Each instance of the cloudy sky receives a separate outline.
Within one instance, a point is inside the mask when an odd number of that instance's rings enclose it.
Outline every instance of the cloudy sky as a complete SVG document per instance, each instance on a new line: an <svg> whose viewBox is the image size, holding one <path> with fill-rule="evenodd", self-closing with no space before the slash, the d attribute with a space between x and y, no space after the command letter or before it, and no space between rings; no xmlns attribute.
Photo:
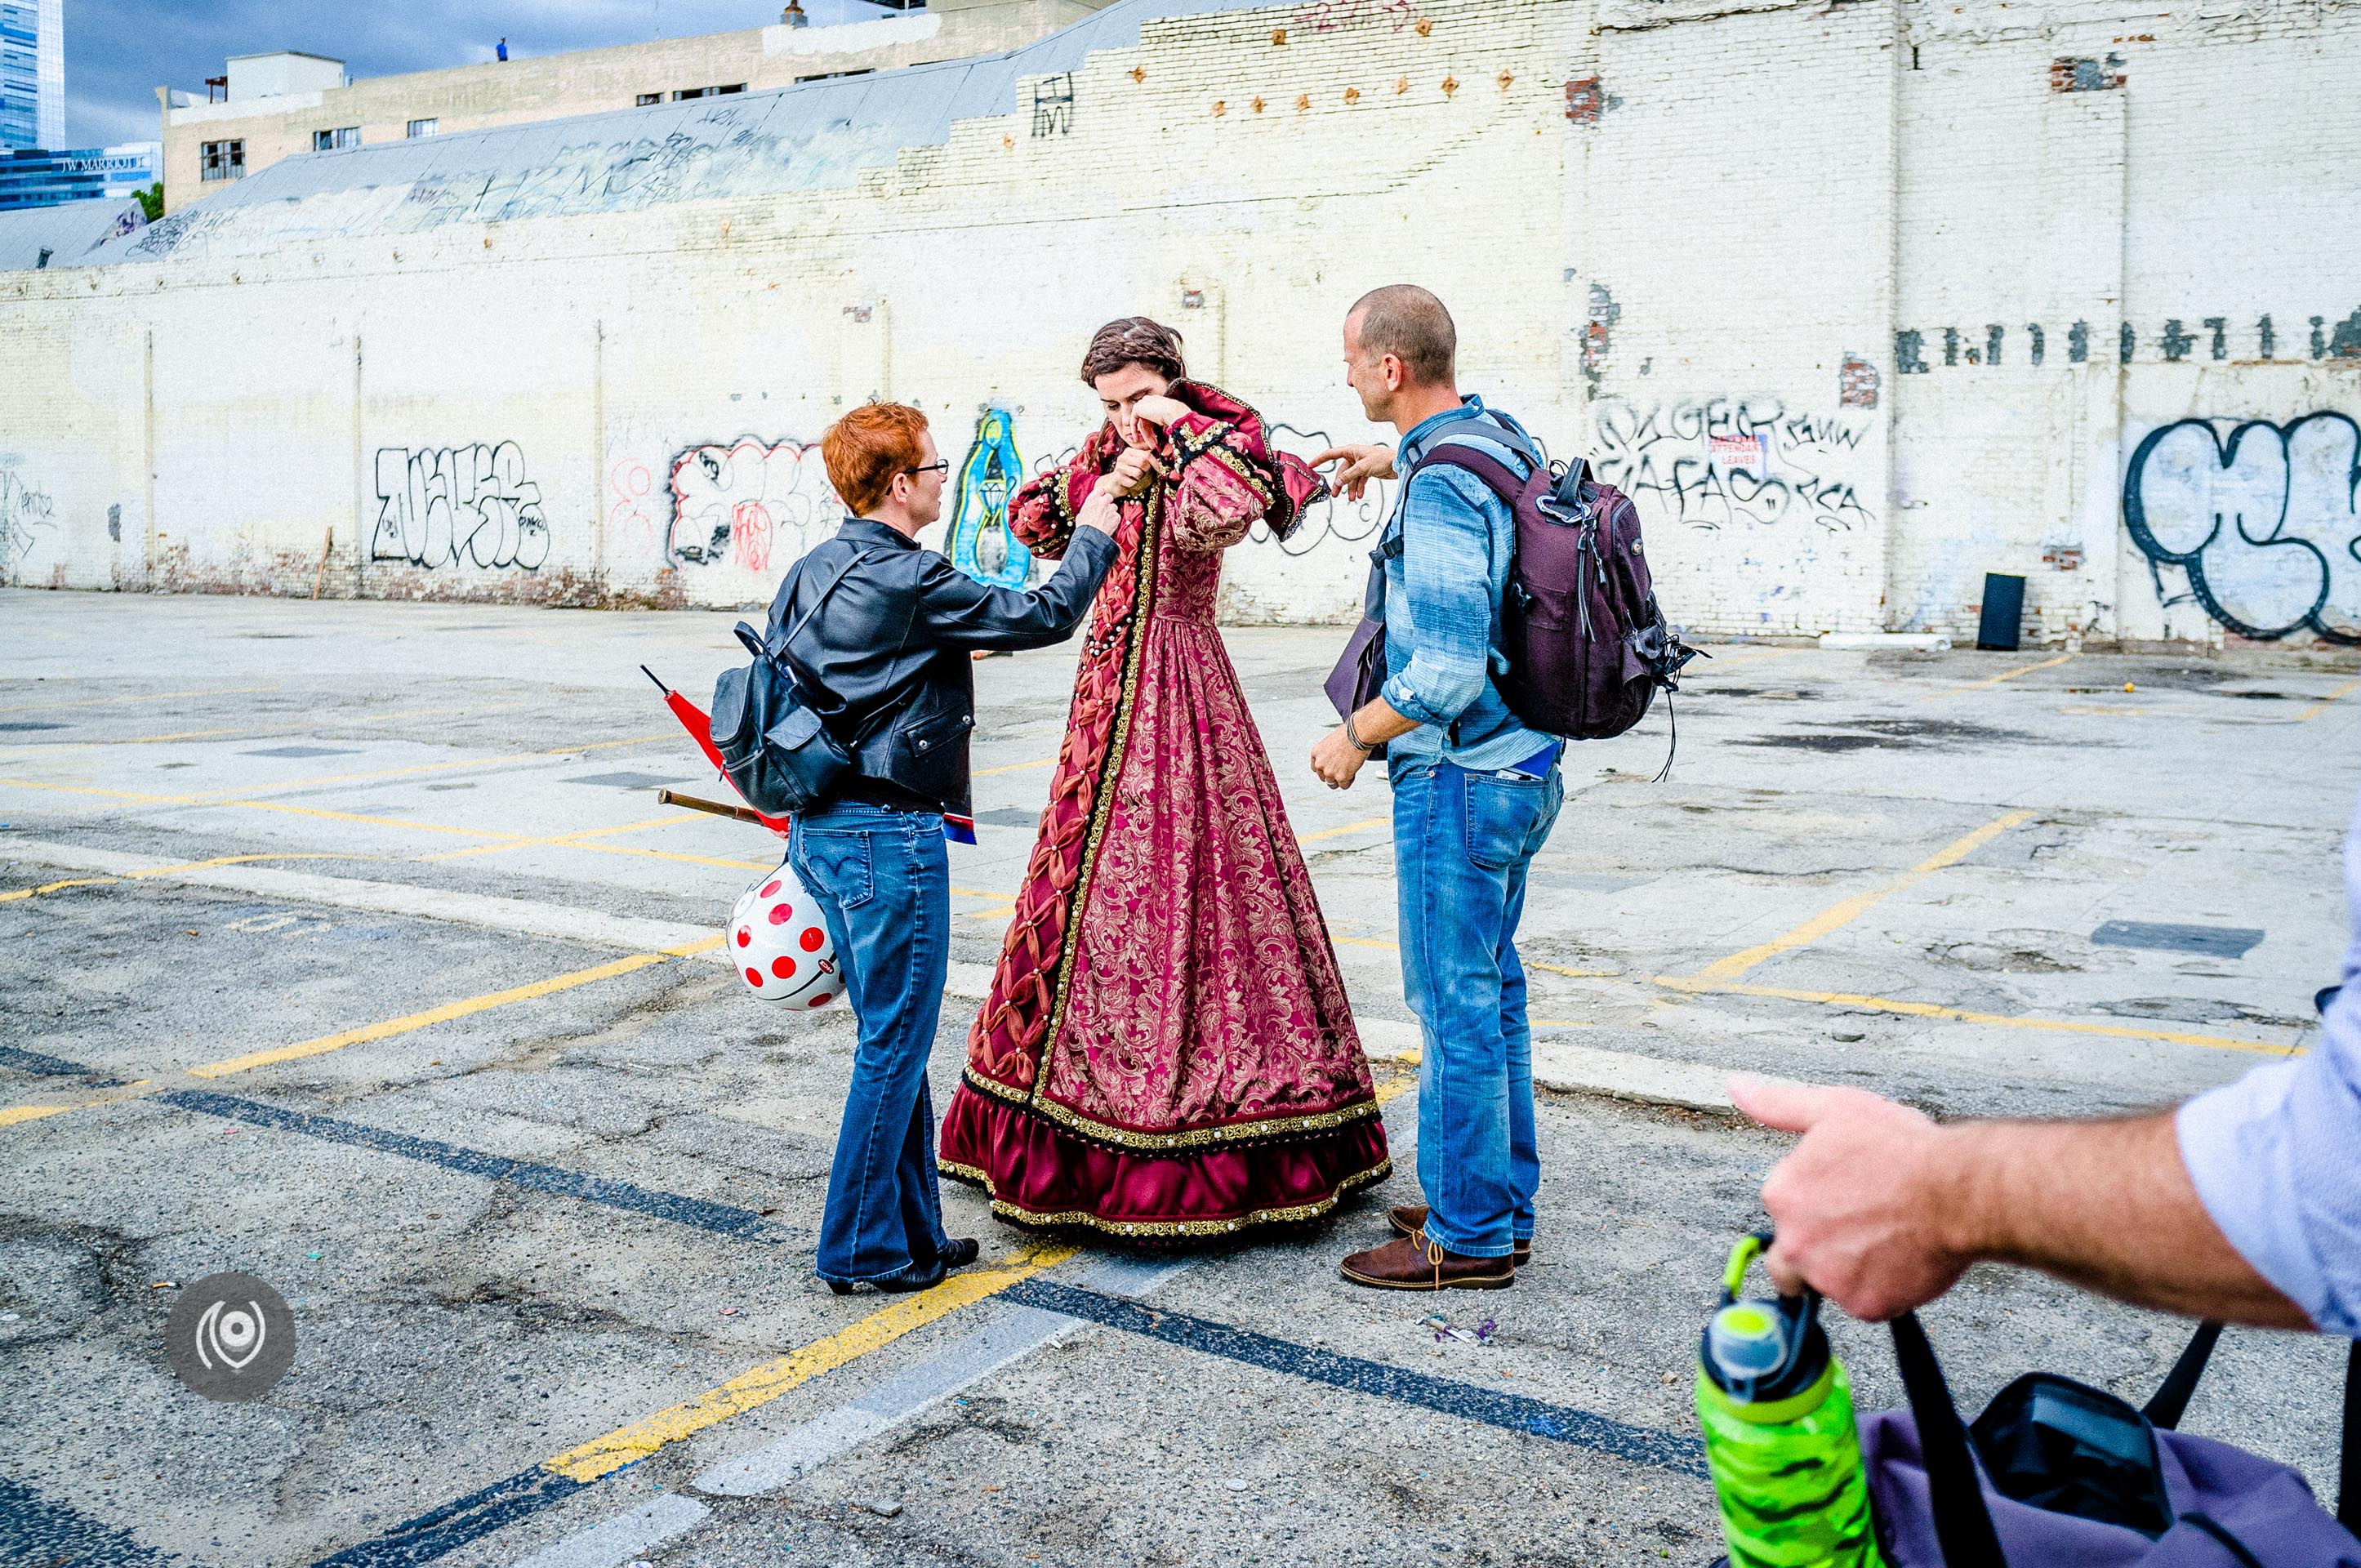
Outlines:
<svg viewBox="0 0 2361 1568"><path fill-rule="evenodd" d="M341 0L65 0L67 135L70 147L100 146L159 138L158 84L203 93L204 78L221 74L227 56L288 49L342 59L356 79L492 60L497 38L507 37L512 59L646 39L735 29L776 22L783 0L513 0L489 4L460 0L406 0L397 5L356 5ZM815 25L884 14L859 0L805 0Z"/></svg>

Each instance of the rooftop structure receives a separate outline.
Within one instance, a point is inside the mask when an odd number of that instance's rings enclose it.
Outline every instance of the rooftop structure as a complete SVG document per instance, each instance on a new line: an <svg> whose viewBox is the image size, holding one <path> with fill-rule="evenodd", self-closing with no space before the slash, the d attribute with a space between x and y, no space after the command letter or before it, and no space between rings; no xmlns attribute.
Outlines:
<svg viewBox="0 0 2361 1568"><path fill-rule="evenodd" d="M788 5L779 23L758 28L351 81L341 61L288 51L235 57L203 96L160 87L166 208L174 211L294 155L408 142L495 127L665 106L1009 50L1092 15L1104 0L939 0L931 8L880 8L872 20L809 27L799 5Z"/></svg>
<svg viewBox="0 0 2361 1568"><path fill-rule="evenodd" d="M118 199L89 200L21 210L0 210L0 271L68 267L83 263L92 252L106 241L136 231L145 224L144 209L137 200Z"/></svg>

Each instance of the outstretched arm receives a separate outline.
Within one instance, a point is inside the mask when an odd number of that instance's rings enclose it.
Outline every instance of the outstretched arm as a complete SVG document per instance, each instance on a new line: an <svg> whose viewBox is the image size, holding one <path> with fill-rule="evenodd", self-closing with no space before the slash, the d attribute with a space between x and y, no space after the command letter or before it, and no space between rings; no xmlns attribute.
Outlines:
<svg viewBox="0 0 2361 1568"><path fill-rule="evenodd" d="M1070 636L1090 609L1093 598L1116 555L1118 548L1111 532L1116 516L1111 493L1083 506L1058 571L1038 589L1027 591L1000 588L972 580L938 554L928 560L913 630L940 645L969 650L1020 650L1049 645Z"/></svg>
<svg viewBox="0 0 2361 1568"><path fill-rule="evenodd" d="M2029 1266L2129 1302L2183 1314L2268 1327L2312 1328L2311 1319L2235 1249L2209 1212L2184 1162L2172 1113L2091 1122L1974 1122L1949 1125L1863 1091L1738 1080L1730 1087L1741 1110L1766 1125L1804 1135L1764 1181L1762 1198L1777 1234L1766 1261L1784 1289L1806 1282L1858 1319L1885 1321L1941 1296L1976 1261L1996 1261Z"/></svg>

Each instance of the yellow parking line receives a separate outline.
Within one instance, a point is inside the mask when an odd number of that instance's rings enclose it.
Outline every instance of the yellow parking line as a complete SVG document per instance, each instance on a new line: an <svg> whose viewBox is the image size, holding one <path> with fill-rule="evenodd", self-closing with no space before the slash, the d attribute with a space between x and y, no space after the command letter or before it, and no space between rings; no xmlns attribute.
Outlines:
<svg viewBox="0 0 2361 1568"><path fill-rule="evenodd" d="M470 759L318 776L260 785L243 786L169 798L187 804L240 804L250 798L332 784L466 769L513 765L530 760L521 757Z"/></svg>
<svg viewBox="0 0 2361 1568"><path fill-rule="evenodd" d="M2318 717L2333 705L2361 687L2361 679L2345 683L2323 697L2309 705L2296 716L2298 721L2307 721Z"/></svg>
<svg viewBox="0 0 2361 1568"><path fill-rule="evenodd" d="M504 1005L530 1000L628 973L655 964L708 951L720 946L719 935L654 953L639 954L592 968L468 999L423 1012L307 1041L188 1069L192 1076L211 1079L335 1051L347 1047L398 1036Z"/></svg>
<svg viewBox="0 0 2361 1568"><path fill-rule="evenodd" d="M1337 945L1370 948L1392 951L1400 951L1400 944L1392 940L1332 935L1331 940Z"/></svg>
<svg viewBox="0 0 2361 1568"><path fill-rule="evenodd" d="M2032 818L2032 811L2015 811L2002 816L1956 841L1883 886L1847 898L1783 935L1715 962L1686 979L1708 985L1733 981L1763 962L1814 941L1853 921L1876 905L1961 860L2004 832Z"/></svg>
<svg viewBox="0 0 2361 1568"><path fill-rule="evenodd" d="M115 877L101 877L58 881L34 887L16 890L0 894L0 903L17 901L73 887L108 885L123 880Z"/></svg>
<svg viewBox="0 0 2361 1568"><path fill-rule="evenodd" d="M1005 917L1014 914L1017 906L1013 902L996 906L974 911L965 912L959 917L965 918L988 919Z"/></svg>
<svg viewBox="0 0 2361 1568"><path fill-rule="evenodd" d="M1071 1245L1034 1245L1001 1267L959 1272L929 1289L905 1297L837 1332L750 1370L702 1394L543 1462L544 1469L585 1484L638 1462L675 1442L766 1403L958 1310L995 1295L1074 1255Z"/></svg>
<svg viewBox="0 0 2361 1568"><path fill-rule="evenodd" d="M0 1108L0 1127L11 1126L82 1108L78 1103L49 1105L27 1105Z"/></svg>
<svg viewBox="0 0 2361 1568"><path fill-rule="evenodd" d="M1368 819L1301 836L1298 839L1299 845L1356 833L1374 828L1389 826L1390 818L1381 817Z"/></svg>
<svg viewBox="0 0 2361 1568"><path fill-rule="evenodd" d="M1931 701L1967 692L1988 688L2033 672L2060 665L2077 657L2072 652L2037 663L2015 668L1983 679L1923 696L1917 700Z"/></svg>
<svg viewBox="0 0 2361 1568"><path fill-rule="evenodd" d="M606 741L552 749L542 754L556 756L571 755L578 752L645 744L660 740L684 739L686 731L676 729L672 730Z"/></svg>
<svg viewBox="0 0 2361 1568"><path fill-rule="evenodd" d="M404 828L417 831L501 840L511 840L523 836L487 830L428 823L404 821L394 818L282 803L248 800L217 803L247 809Z"/></svg>
<svg viewBox="0 0 2361 1568"><path fill-rule="evenodd" d="M1578 970L1527 960L1526 967L1572 978L1591 979L1612 979L1620 978L1620 971Z"/></svg>
<svg viewBox="0 0 2361 1568"><path fill-rule="evenodd" d="M483 855L528 847L569 846L588 839L671 826L690 819L673 813L658 818L550 837L514 839L502 842L415 857L419 861L431 861Z"/></svg>
<svg viewBox="0 0 2361 1568"><path fill-rule="evenodd" d="M1701 982L1696 977L1657 977L1655 983L1675 991L1761 996L1912 1016L2032 1030L2159 1041L2212 1048L2276 1056L2303 1055L2302 1047L2259 1041L2121 1025L2107 1025L2026 1016L1993 1014L1939 1005L1863 995L1744 984Z"/></svg>
<svg viewBox="0 0 2361 1568"><path fill-rule="evenodd" d="M697 864L734 869L766 871L774 869L779 863L774 861L742 861L645 849L637 847L585 843L575 843L565 847L580 851L648 858L682 863Z"/></svg>
<svg viewBox="0 0 2361 1568"><path fill-rule="evenodd" d="M972 771L971 778L987 777L1054 765L1057 760L1053 757L1018 763Z"/></svg>
<svg viewBox="0 0 2361 1568"><path fill-rule="evenodd" d="M82 707L132 702L159 702L181 698L248 694L272 691L280 688L270 685L243 687L169 692L160 694L135 694L115 696L0 707L0 714Z"/></svg>

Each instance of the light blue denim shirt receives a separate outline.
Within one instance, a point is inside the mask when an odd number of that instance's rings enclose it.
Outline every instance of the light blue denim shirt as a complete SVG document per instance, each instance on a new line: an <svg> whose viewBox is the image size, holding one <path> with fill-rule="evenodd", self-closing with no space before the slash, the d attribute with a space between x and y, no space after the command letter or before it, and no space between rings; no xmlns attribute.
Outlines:
<svg viewBox="0 0 2361 1568"><path fill-rule="evenodd" d="M2361 1338L2361 814L2357 814L2345 846L2345 877L2351 936L2342 967L2343 988L2327 1007L2321 1042L2301 1058L2264 1066L2183 1104L2176 1116L2180 1151L2205 1208L2236 1252L2326 1333Z"/></svg>
<svg viewBox="0 0 2361 1568"><path fill-rule="evenodd" d="M1387 677L1380 694L1394 709L1421 727L1388 743L1390 768L1446 760L1473 771L1496 771L1525 762L1555 741L1526 728L1511 715L1488 676L1506 663L1496 651L1498 613L1515 552L1514 519L1510 510L1477 477L1455 466L1433 466L1413 474L1402 489L1383 537L1402 546L1385 559ZM1459 422L1477 419L1484 428L1500 428L1473 394L1458 409L1436 413L1404 435L1394 462L1403 473L1447 426L1455 436L1467 433ZM1510 446L1486 442L1484 450L1522 475L1530 467ZM1456 721L1455 745L1445 732Z"/></svg>

